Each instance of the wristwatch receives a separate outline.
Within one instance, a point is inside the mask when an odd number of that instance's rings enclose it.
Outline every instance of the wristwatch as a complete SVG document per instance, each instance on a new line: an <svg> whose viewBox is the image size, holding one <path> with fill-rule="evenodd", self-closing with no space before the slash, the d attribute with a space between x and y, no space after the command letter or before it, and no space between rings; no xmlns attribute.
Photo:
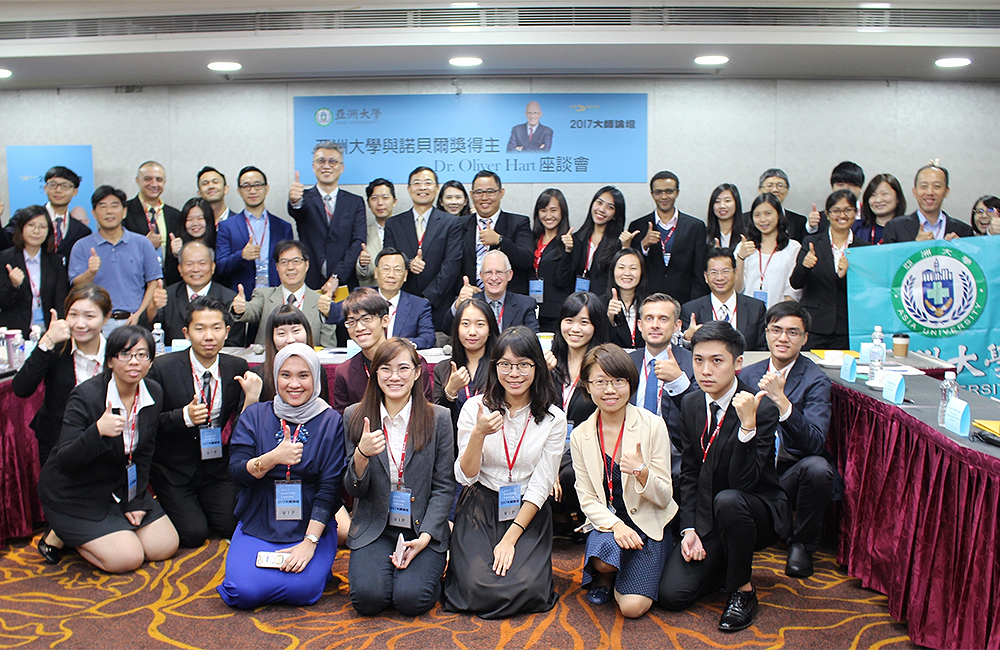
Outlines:
<svg viewBox="0 0 1000 650"><path fill-rule="evenodd" d="M308 540L314 544L318 545L319 539L318 537L312 534L307 534L304 536L304 540Z"/></svg>
<svg viewBox="0 0 1000 650"><path fill-rule="evenodd" d="M641 474L642 470L646 468L647 467L647 463L643 462L641 465L632 471L632 474L637 477Z"/></svg>

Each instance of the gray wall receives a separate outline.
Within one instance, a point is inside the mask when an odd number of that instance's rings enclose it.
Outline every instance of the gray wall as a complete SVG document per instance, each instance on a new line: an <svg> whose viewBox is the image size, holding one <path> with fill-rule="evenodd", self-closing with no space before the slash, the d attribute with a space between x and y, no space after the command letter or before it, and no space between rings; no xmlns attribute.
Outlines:
<svg viewBox="0 0 1000 650"><path fill-rule="evenodd" d="M639 92L649 94L649 172L670 168L681 177L680 209L704 219L710 192L720 182L736 182L749 206L760 172L773 165L785 169L792 181L787 207L803 213L826 199L830 169L841 160L854 160L865 169L867 178L882 171L896 174L908 189L914 171L932 157L950 169L952 192L944 207L955 216L966 220L976 196L1000 193L1000 130L995 128L1000 86L971 83L856 81L616 79L537 79L470 79L460 81L464 93L583 92ZM135 195L135 167L147 158L161 161L167 169L166 202L178 206L195 193L195 172L208 163L230 176L230 206L241 208L234 177L240 166L253 163L268 173L271 190L267 203L270 211L285 217L284 202L293 174L293 97L299 95L405 94L454 93L451 79L219 84L190 86L145 87L141 93L116 94L112 88L0 91L0 143L5 145L92 144L96 184L109 183ZM528 214L543 184L509 185L503 207ZM561 185L569 201L572 223L580 224L597 184ZM623 184L629 220L647 212L653 207L645 184ZM6 159L0 152L0 197L7 197ZM409 206L403 179L392 179L398 183L399 211ZM363 194L363 186L345 188Z"/></svg>

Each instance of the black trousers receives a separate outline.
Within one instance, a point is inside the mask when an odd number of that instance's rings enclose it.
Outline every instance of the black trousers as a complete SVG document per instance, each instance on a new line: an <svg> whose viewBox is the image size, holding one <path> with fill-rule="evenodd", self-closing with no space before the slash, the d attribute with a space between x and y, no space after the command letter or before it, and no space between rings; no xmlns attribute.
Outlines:
<svg viewBox="0 0 1000 650"><path fill-rule="evenodd" d="M237 492L235 484L228 478L223 480L207 475L199 468L190 482L184 485L173 485L161 475L152 481L157 499L166 512L178 533L180 546L193 548L201 546L212 532L224 538L231 538L238 522L234 514Z"/></svg>
<svg viewBox="0 0 1000 650"><path fill-rule="evenodd" d="M681 553L681 544L676 545L667 563L660 583L658 603L667 610L684 610L699 597L722 586L730 593L749 582L752 574L752 560L754 551L766 548L777 539L772 515L764 500L756 495L731 489L719 491L714 500L714 529L700 539L706 552L705 560L686 562Z"/></svg>
<svg viewBox="0 0 1000 650"><path fill-rule="evenodd" d="M793 532L787 543L801 543L812 553L818 548L822 533L822 526L825 513L833 496L836 477L836 472L829 462L821 456L808 456L798 461L779 462L778 469L781 486L788 495L795 513L795 522Z"/></svg>
<svg viewBox="0 0 1000 650"><path fill-rule="evenodd" d="M366 546L351 550L349 565L349 581L351 602L356 611L363 616L373 616L392 606L404 616L419 616L430 610L440 597L442 577L446 562L446 554L425 547L404 570L396 569L388 556L394 552L400 532L408 542L416 537L413 530L387 526L380 537Z"/></svg>
<svg viewBox="0 0 1000 650"><path fill-rule="evenodd" d="M548 498L554 515L563 519L566 517L580 512L579 499L575 487L575 473L569 448L560 459L559 479L562 490L562 500L557 503L553 497Z"/></svg>

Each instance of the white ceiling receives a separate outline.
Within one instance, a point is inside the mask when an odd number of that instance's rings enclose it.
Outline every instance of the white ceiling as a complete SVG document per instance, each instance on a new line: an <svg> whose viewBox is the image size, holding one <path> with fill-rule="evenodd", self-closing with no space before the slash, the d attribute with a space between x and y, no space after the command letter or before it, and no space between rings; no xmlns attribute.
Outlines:
<svg viewBox="0 0 1000 650"><path fill-rule="evenodd" d="M222 76L204 67L212 60L237 60L244 69L228 76L229 82L318 78L359 78L375 76L551 75L715 75L734 78L838 78L1000 80L1000 29L895 28L874 30L843 27L743 27L583 26L579 27L485 27L478 31L453 32L445 28L285 30L275 31L16 39L0 40L0 67L12 69L14 76L0 82L1 89L226 82ZM0 1L0 23L147 16L170 16L310 10L449 8L451 4L369 0L362 6L324 2L260 3L231 0L132 2L44 0L21 2ZM974 0L960 3L908 2L904 7L997 10L997 1ZM692 63L695 56L711 53L730 56L727 66L707 70ZM477 55L486 61L480 68L459 70L448 65L448 58L458 55ZM968 56L974 63L963 69L941 70L933 62L943 56ZM523 2L480 2L481 7L534 7ZM817 7L817 3L771 2L768 7ZM716 7L761 7L746 1L712 3ZM824 8L857 8L859 3L824 1ZM710 2L674 2L671 7L704 7ZM576 3L571 6L610 7L614 2ZM631 2L627 6L661 7L665 4ZM569 3L547 2L546 7L569 7Z"/></svg>

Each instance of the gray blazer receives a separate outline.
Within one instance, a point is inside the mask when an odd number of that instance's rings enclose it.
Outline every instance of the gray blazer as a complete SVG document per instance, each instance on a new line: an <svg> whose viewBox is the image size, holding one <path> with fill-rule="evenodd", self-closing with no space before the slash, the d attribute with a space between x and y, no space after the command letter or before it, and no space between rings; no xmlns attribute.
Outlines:
<svg viewBox="0 0 1000 650"><path fill-rule="evenodd" d="M254 343L261 345L265 345L267 319L273 311L283 304L281 286L275 287L259 287L254 290L251 298L247 301L244 313L238 315L230 309L230 314L234 321L240 323L260 323ZM306 287L301 310L306 317L314 336L318 338L318 344L324 347L336 347L335 326L326 324L326 319L319 310L318 306L319 292Z"/></svg>
<svg viewBox="0 0 1000 650"><path fill-rule="evenodd" d="M414 531L418 534L426 532L433 538L428 546L436 552L445 552L449 549L450 531L448 520L456 484L454 477L454 432L450 412L442 406L431 405L434 412L435 434L431 442L418 451L408 450L404 464L404 486L411 491L411 511ZM372 459L366 472L359 478L355 472L353 457L355 446L348 436L344 436L348 459L343 479L344 489L356 499L347 542L349 549L360 549L376 540L384 532L388 519L391 482L387 449ZM345 431L358 405L354 403L345 410Z"/></svg>

